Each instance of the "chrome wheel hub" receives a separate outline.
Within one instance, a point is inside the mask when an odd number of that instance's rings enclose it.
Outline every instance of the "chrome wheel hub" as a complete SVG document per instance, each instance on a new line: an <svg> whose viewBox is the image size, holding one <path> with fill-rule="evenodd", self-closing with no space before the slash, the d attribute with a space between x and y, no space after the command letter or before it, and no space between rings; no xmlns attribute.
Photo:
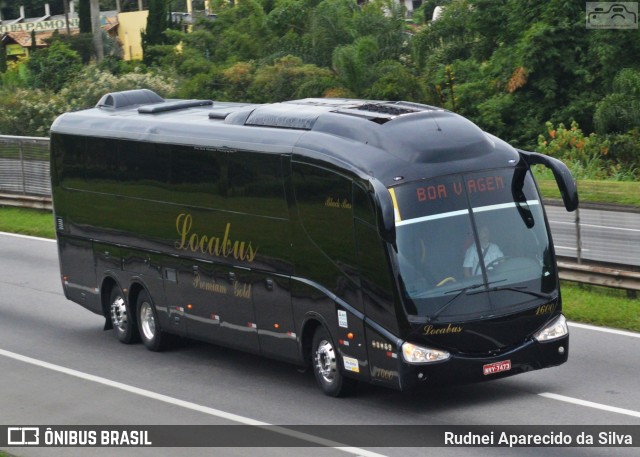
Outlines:
<svg viewBox="0 0 640 457"><path fill-rule="evenodd" d="M316 369L326 383L330 383L334 381L336 373L336 357L334 349L329 341L322 340L316 349L315 358L315 363Z"/></svg>
<svg viewBox="0 0 640 457"><path fill-rule="evenodd" d="M113 302L110 307L112 324L116 327L121 330L125 329L128 321L127 316L127 310L125 302L123 298L118 296Z"/></svg>
<svg viewBox="0 0 640 457"><path fill-rule="evenodd" d="M144 301L140 306L140 324L142 331L144 335L147 340L151 340L154 338L156 331L156 325L155 320L151 306L148 302Z"/></svg>

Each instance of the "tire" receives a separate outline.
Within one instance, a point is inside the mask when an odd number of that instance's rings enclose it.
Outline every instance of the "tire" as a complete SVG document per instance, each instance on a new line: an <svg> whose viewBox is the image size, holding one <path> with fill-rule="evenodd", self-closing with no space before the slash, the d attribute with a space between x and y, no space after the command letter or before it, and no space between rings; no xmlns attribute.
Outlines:
<svg viewBox="0 0 640 457"><path fill-rule="evenodd" d="M337 397L346 396L351 394L355 391L356 381L345 377L340 371L340 363L341 359L329 334L325 328L321 326L316 329L313 337L311 358L313 367L313 371L317 382L322 391L328 396Z"/></svg>
<svg viewBox="0 0 640 457"><path fill-rule="evenodd" d="M155 308L151 301L150 297L146 291L141 291L138 296L136 308L137 309L138 327L140 338L147 349L156 352L164 350L171 336L162 331L160 327Z"/></svg>
<svg viewBox="0 0 640 457"><path fill-rule="evenodd" d="M125 344L130 344L138 341L138 335L135 317L124 295L119 287L115 286L111 291L109 303L109 307L111 322L116 336L119 341Z"/></svg>

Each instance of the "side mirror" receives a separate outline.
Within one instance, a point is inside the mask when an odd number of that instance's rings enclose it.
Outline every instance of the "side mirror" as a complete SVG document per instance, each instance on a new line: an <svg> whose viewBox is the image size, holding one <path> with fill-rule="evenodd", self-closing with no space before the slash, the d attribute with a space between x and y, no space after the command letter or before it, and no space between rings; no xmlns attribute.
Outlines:
<svg viewBox="0 0 640 457"><path fill-rule="evenodd" d="M374 199L376 210L376 216L379 235L387 242L395 246L396 239L395 216L394 208L390 193L386 187L381 182L376 179L370 179L370 184L373 189Z"/></svg>
<svg viewBox="0 0 640 457"><path fill-rule="evenodd" d="M557 159L538 153L518 150L521 157L530 165L540 164L544 165L552 170L555 179L560 191L565 208L570 212L578 209L579 201L577 187L575 182L569 170L564 163Z"/></svg>

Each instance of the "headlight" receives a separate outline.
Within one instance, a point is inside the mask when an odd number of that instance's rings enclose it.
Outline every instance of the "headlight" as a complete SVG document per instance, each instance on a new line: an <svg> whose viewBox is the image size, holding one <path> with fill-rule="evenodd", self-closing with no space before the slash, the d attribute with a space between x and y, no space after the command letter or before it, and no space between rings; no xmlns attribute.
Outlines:
<svg viewBox="0 0 640 457"><path fill-rule="evenodd" d="M448 352L419 346L406 342L402 346L403 355L406 362L416 364L428 363L446 360L450 358L450 353Z"/></svg>
<svg viewBox="0 0 640 457"><path fill-rule="evenodd" d="M561 314L554 322L533 336L538 342L544 342L562 337L568 334L568 329L565 317Z"/></svg>

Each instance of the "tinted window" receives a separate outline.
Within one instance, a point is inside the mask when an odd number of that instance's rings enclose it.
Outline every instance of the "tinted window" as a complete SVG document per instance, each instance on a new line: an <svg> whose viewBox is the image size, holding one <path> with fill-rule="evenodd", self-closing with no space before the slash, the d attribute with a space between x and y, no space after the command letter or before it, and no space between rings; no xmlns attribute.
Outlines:
<svg viewBox="0 0 640 457"><path fill-rule="evenodd" d="M334 262L343 269L348 265L353 267L355 250L353 223L352 183L350 179L331 171L321 168L304 164L294 164L294 183L297 206L302 223L307 234L316 245Z"/></svg>
<svg viewBox="0 0 640 457"><path fill-rule="evenodd" d="M227 152L228 162L229 184L227 195L229 199L229 208L234 211L270 217L288 218L288 209L284 191L284 183L281 163L282 159L281 155L242 151Z"/></svg>

